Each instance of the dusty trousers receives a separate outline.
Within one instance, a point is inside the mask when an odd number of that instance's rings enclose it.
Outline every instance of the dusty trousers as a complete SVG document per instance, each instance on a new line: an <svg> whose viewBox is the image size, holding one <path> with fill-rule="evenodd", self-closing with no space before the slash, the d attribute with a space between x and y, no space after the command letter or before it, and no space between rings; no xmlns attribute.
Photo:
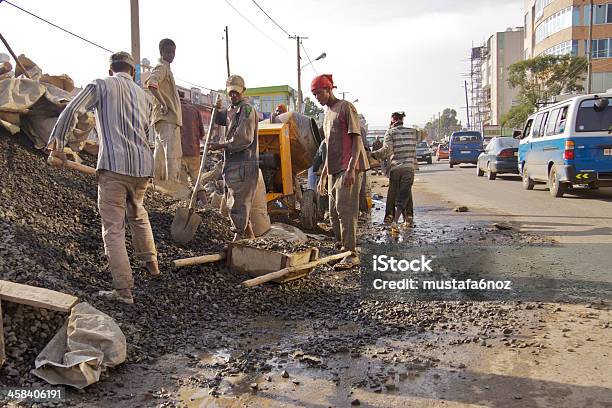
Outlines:
<svg viewBox="0 0 612 408"><path fill-rule="evenodd" d="M232 226L234 232L243 235L250 221L250 215L254 197L258 182L259 172L257 164L249 163L226 163L223 172L223 176L227 190L227 205Z"/></svg>
<svg viewBox="0 0 612 408"><path fill-rule="evenodd" d="M330 219L336 240L342 243L343 248L355 252L356 248L356 240L357 226L359 211L359 195L361 187L361 180L363 176L363 172L359 171L355 171L355 179L352 185L347 187L343 185L345 172L343 171L336 174L328 176L329 208Z"/></svg>
<svg viewBox="0 0 612 408"><path fill-rule="evenodd" d="M176 183L180 182L182 149L180 132L180 128L175 124L162 121L155 124L155 143L154 160L155 170L154 175L155 181L168 181Z"/></svg>
<svg viewBox="0 0 612 408"><path fill-rule="evenodd" d="M414 180L414 170L407 167L401 167L390 170L389 183L385 212L385 218L389 216L394 217L395 215L396 207L400 207L405 221L409 217L413 217L413 210L412 187Z"/></svg>
<svg viewBox="0 0 612 408"><path fill-rule="evenodd" d="M131 289L134 285L132 272L126 246L125 234L126 218L131 230L135 254L139 259L145 262L156 260L157 256L154 239L147 212L143 205L144 196L149 182L148 178L131 177L108 171L104 170L98 172L98 206L102 224L102 234L105 250L113 280L113 288L118 289Z"/></svg>

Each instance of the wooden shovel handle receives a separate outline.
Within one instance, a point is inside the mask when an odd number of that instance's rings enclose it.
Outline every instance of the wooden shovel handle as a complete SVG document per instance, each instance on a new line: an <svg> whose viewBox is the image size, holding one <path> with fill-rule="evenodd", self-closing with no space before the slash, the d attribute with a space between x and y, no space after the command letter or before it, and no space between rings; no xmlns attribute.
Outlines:
<svg viewBox="0 0 612 408"><path fill-rule="evenodd" d="M73 161L68 160L65 164L65 167L84 173L94 175L96 174L96 169ZM62 162L61 160L53 156L49 156L47 160L48 164L54 165L61 166Z"/></svg>
<svg viewBox="0 0 612 408"><path fill-rule="evenodd" d="M310 268L327 263L334 260L341 259L352 254L351 250L341 253L329 256L310 262L285 268L278 271L266 274L243 282L242 284L247 287L253 287L282 277L293 272Z"/></svg>
<svg viewBox="0 0 612 408"><path fill-rule="evenodd" d="M220 261L226 259L226 255L225 251L220 253L201 256L182 259L175 260L172 262L174 267L181 267L209 263Z"/></svg>

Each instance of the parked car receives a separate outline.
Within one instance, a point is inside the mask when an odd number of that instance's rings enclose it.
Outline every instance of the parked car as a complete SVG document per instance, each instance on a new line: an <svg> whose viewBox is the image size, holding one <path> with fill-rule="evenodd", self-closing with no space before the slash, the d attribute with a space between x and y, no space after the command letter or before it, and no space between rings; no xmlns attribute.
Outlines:
<svg viewBox="0 0 612 408"><path fill-rule="evenodd" d="M437 150L436 153L436 161L440 161L440 159L448 159L449 157L449 147L446 145L441 145L443 144L439 145Z"/></svg>
<svg viewBox="0 0 612 408"><path fill-rule="evenodd" d="M518 174L518 154L519 140L508 137L495 137L488 143L483 152L479 155L477 163L477 176L483 176L486 172L488 180L495 180L497 174L504 173Z"/></svg>
<svg viewBox="0 0 612 408"><path fill-rule="evenodd" d="M449 164L451 169L456 164L467 163L476 164L479 156L483 149L483 138L481 133L477 131L459 131L453 133L450 138L449 147Z"/></svg>
<svg viewBox="0 0 612 408"><path fill-rule="evenodd" d="M529 117L522 132L517 132L520 139L518 163L524 189L532 190L537 182L547 183L552 196L561 198L568 189L576 185L585 185L591 188L612 186L612 108L610 104L612 94L591 95L574 97L543 108Z"/></svg>
<svg viewBox="0 0 612 408"><path fill-rule="evenodd" d="M429 163L427 164L432 164L432 153L430 148L427 142L421 141L423 142L418 142L416 146L416 153L417 161L424 162L422 161Z"/></svg>

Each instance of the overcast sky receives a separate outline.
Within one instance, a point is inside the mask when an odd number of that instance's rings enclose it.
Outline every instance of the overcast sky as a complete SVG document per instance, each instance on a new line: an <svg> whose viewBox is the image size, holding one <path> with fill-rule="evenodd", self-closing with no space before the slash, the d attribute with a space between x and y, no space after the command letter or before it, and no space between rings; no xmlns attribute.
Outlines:
<svg viewBox="0 0 612 408"><path fill-rule="evenodd" d="M469 50L472 45L481 43L494 32L523 24L523 0L439 0L435 1L389 0L255 0L289 33L310 37L303 43L312 59L325 50L327 58L313 64L319 73L332 73L339 91L345 91L347 100L358 100L355 105L372 126L387 124L390 113L395 110L405 110L408 123L422 125L437 112L449 106L458 110L461 121L465 122L463 75L468 69ZM177 53L173 68L176 77L216 89L224 87L226 75L224 26L229 25L231 71L244 77L248 87L288 84L296 89L296 40L291 40L263 14L251 0L227 0L266 35L260 33L223 0L140 0L141 56L156 61L158 57L157 45L160 38L169 37L177 42ZM25 53L50 74L68 73L79 86L107 74L108 53L41 22L5 3L0 3L0 30L17 53ZM129 0L84 1L74 0L9 0L14 3L110 49L131 51ZM304 96L310 96L310 82L316 74L311 65L303 70L302 81ZM309 61L303 56L302 65Z"/></svg>

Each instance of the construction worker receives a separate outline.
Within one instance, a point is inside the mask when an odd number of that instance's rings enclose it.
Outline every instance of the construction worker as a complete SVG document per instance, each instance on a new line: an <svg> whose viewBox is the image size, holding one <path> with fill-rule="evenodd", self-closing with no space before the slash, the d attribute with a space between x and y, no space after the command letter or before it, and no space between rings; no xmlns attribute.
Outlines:
<svg viewBox="0 0 612 408"><path fill-rule="evenodd" d="M374 151L378 150L383 147L383 143L379 136L376 136L375 140L373 142L371 147L371 151ZM376 168L374 172L377 175L383 174L381 172L381 167ZM381 162L381 166L382 166L382 160Z"/></svg>
<svg viewBox="0 0 612 408"><path fill-rule="evenodd" d="M50 156L60 159L62 167L66 162L66 156L63 152L67 137L76 127L79 115L95 108L100 148L96 170L98 178L98 207L102 222L102 237L112 276L114 291L99 294L128 303L133 303L132 289L134 285L125 239L125 218L130 226L136 256L145 262L146 269L154 276L160 276L155 245L147 211L142 205L147 187L154 171L154 157L147 143L149 128L152 124L153 107L145 91L134 82L135 64L129 53L119 51L110 57L110 77L97 80L85 87L64 109L51 133L48 146L51 151Z"/></svg>
<svg viewBox="0 0 612 408"><path fill-rule="evenodd" d="M311 90L314 96L321 105L328 107L324 120L323 126L327 148L327 153L318 187L320 195L325 195L325 184L329 195L329 209L332 226L337 243L345 251L352 252L333 267L338 270L351 268L359 264L359 258L356 252L356 233L359 210L359 194L363 173L368 167L365 150L362 142L359 119L356 109L350 102L336 98L333 92L334 85L332 75L324 74L314 78L311 84Z"/></svg>
<svg viewBox="0 0 612 408"><path fill-rule="evenodd" d="M416 152L417 134L415 129L404 127L403 123L405 115L404 111L392 112L390 127L387 131L384 138L383 147L371 153L373 157L380 160L388 158L390 165L388 194L384 221L391 224L392 233L399 233L397 225L400 215L403 215L404 226L411 227L413 223L413 210L412 187L414 179L416 160Z"/></svg>
<svg viewBox="0 0 612 408"><path fill-rule="evenodd" d="M252 105L242 97L246 89L244 79L237 75L231 75L226 82L226 89L232 104L227 110L222 108L221 99L217 100L216 108L217 112L213 119L215 123L226 127L225 143L210 143L208 148L212 151L224 149L224 159L223 176L227 191L227 205L233 229L235 233L234 241L247 238L254 238L253 230L250 221L251 208L259 177L258 158L258 127L257 114Z"/></svg>
<svg viewBox="0 0 612 408"><path fill-rule="evenodd" d="M189 178L195 189L195 185L198 175L201 161L200 148L200 142L205 136L204 126L201 114L195 106L187 101L184 97L181 97L182 126L180 131L182 152L181 165L181 172L180 179L181 183L187 186L189 185ZM205 204L205 192L200 190L198 198Z"/></svg>
<svg viewBox="0 0 612 408"><path fill-rule="evenodd" d="M277 116L287 112L288 111L286 105L284 104L279 104L275 109L275 116Z"/></svg>
<svg viewBox="0 0 612 408"><path fill-rule="evenodd" d="M170 39L162 39L159 44L160 57L159 62L153 69L146 85L156 99L154 114L155 132L156 136L155 143L155 182L167 181L169 186L177 185L180 180L181 161L182 153L180 130L182 123L182 115L180 102L173 74L170 65L175 58L176 44Z"/></svg>

